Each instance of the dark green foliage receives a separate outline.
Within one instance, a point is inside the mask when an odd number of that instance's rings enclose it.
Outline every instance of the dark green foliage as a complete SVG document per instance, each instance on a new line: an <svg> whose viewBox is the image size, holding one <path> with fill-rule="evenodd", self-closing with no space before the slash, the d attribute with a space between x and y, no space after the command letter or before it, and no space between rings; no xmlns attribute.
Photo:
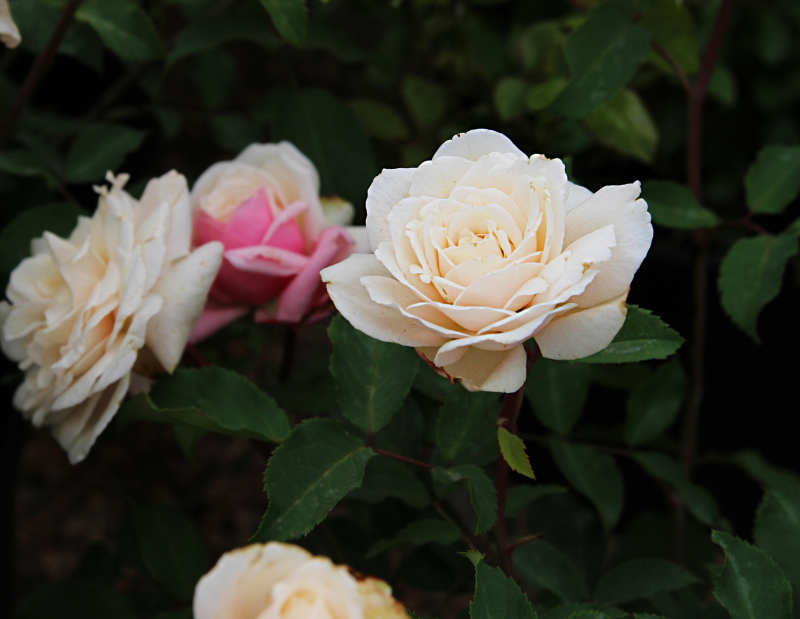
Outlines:
<svg viewBox="0 0 800 619"><path fill-rule="evenodd" d="M53 617L68 619L135 619L136 615L122 595L112 589L84 582L72 582L66 581L41 587L20 609L16 617L20 619L47 619Z"/></svg>
<svg viewBox="0 0 800 619"><path fill-rule="evenodd" d="M432 470L433 481L446 487L456 483L466 488L469 494L470 500L476 515L473 528L475 533L482 533L487 531L495 524L497 517L497 499L494 485L484 471L475 465L462 465L447 469L439 467Z"/></svg>
<svg viewBox="0 0 800 619"><path fill-rule="evenodd" d="M642 186L642 197L648 202L648 208L654 223L667 227L683 229L689 229L713 227L719 223L719 218L711 211L698 204L691 192L686 186L670 181L646 181Z"/></svg>
<svg viewBox="0 0 800 619"><path fill-rule="evenodd" d="M612 604L620 604L639 599L649 598L659 593L678 589L700 581L695 576L673 563L660 559L637 559L622 564L612 569L599 580L594 592L594 597L598 600Z"/></svg>
<svg viewBox="0 0 800 619"><path fill-rule="evenodd" d="M470 619L537 619L537 614L526 597L513 580L505 576L499 568L488 566L480 560L476 566L475 589L475 599L470 605Z"/></svg>
<svg viewBox="0 0 800 619"><path fill-rule="evenodd" d="M627 422L625 428L626 442L630 445L645 444L657 438L670 427L678 415L684 400L686 385L686 377L676 357L661 366L648 381L633 390L626 404Z"/></svg>
<svg viewBox="0 0 800 619"><path fill-rule="evenodd" d="M767 489L763 500L757 511L754 535L756 545L772 557L782 569L788 580L796 587L800 581L800 484L782 489Z"/></svg>
<svg viewBox="0 0 800 619"><path fill-rule="evenodd" d="M448 462L457 458L460 454L488 432L492 432L499 412L500 400L495 393L471 393L459 386L449 392L440 410L436 424L436 443L442 455Z"/></svg>
<svg viewBox="0 0 800 619"><path fill-rule="evenodd" d="M576 602L586 596L585 585L579 572L569 559L556 548L547 542L535 540L524 545L514 552L514 564L521 577L525 579L529 584L549 590L554 594L564 603Z"/></svg>
<svg viewBox="0 0 800 619"><path fill-rule="evenodd" d="M590 368L586 366L542 359L533 364L529 377L529 383L526 389L526 396L530 402L539 420L550 429L562 435L568 434L579 420L588 395Z"/></svg>

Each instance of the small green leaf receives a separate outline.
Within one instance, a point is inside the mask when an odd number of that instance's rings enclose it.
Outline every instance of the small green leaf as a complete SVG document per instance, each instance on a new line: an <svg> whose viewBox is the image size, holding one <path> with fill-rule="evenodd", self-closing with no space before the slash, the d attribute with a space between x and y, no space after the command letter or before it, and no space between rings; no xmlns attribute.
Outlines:
<svg viewBox="0 0 800 619"><path fill-rule="evenodd" d="M499 81L495 87L494 94L494 105L501 120L507 122L519 117L523 114L525 107L526 98L525 98L527 86L523 79L515 77L508 77Z"/></svg>
<svg viewBox="0 0 800 619"><path fill-rule="evenodd" d="M401 115L390 106L380 101L369 99L355 99L348 103L368 133L375 138L386 141L394 141L407 139L411 134L409 127Z"/></svg>
<svg viewBox="0 0 800 619"><path fill-rule="evenodd" d="M424 131L434 128L444 117L447 106L446 94L440 84L411 75L407 77L403 84L402 92L405 103L412 118L419 129Z"/></svg>
<svg viewBox="0 0 800 619"><path fill-rule="evenodd" d="M623 88L603 105L584 118L583 123L589 132L603 145L624 155L629 155L649 164L653 163L658 139L658 130L647 109L634 91Z"/></svg>
<svg viewBox="0 0 800 619"><path fill-rule="evenodd" d="M53 584L48 584L37 589L25 600L14 619L42 619L56 617L60 619L135 619L136 615L123 595L113 589L86 582L77 582L64 581Z"/></svg>
<svg viewBox="0 0 800 619"><path fill-rule="evenodd" d="M573 117L583 117L600 107L626 85L640 64L649 55L650 35L642 26L634 23L627 14L611 4L605 3L592 9L583 23L567 39L565 51L572 73L572 81L553 104L556 112Z"/></svg>
<svg viewBox="0 0 800 619"><path fill-rule="evenodd" d="M672 487L678 493L685 503L688 510L697 520L708 526L714 526L719 518L719 509L713 496L705 489L692 483L684 474L678 462L672 458L663 454L654 452L637 452L632 456L645 470L652 477Z"/></svg>
<svg viewBox="0 0 800 619"><path fill-rule="evenodd" d="M413 521L398 532L393 540L382 540L373 545L366 554L365 558L369 559L391 548L408 544L419 546L424 544L433 543L448 546L460 539L461 535L453 526L443 520L430 518Z"/></svg>
<svg viewBox="0 0 800 619"><path fill-rule="evenodd" d="M798 252L797 232L790 230L776 237L762 235L738 240L730 249L722 261L718 283L723 307L734 322L756 341L760 342L757 332L757 322L760 311L769 302L777 296L783 279L783 275L787 261Z"/></svg>
<svg viewBox="0 0 800 619"><path fill-rule="evenodd" d="M698 204L690 190L684 185L670 181L659 181L645 181L642 185L642 196L648 204L648 209L655 223L662 226L680 229L689 229L713 227L720 222L719 218L712 212Z"/></svg>
<svg viewBox="0 0 800 619"><path fill-rule="evenodd" d="M255 536L253 541L283 541L303 536L326 517L328 513L347 493L361 485L366 464L376 454L359 440L346 433L334 420L315 418L306 421L295 427L290 435L272 454L265 475L265 490L269 496L269 507Z"/></svg>
<svg viewBox="0 0 800 619"><path fill-rule="evenodd" d="M768 488L780 489L791 488L800 484L800 476L791 471L774 466L765 461L761 454L753 450L743 450L728 456L719 456L714 460L735 465L741 468L746 473L761 484Z"/></svg>
<svg viewBox="0 0 800 619"><path fill-rule="evenodd" d="M474 444L488 432L492 432L499 413L500 399L495 393L483 392L469 392L460 385L449 392L440 410L436 423L436 444L446 461L452 461L468 448Z"/></svg>
<svg viewBox="0 0 800 619"><path fill-rule="evenodd" d="M4 172L13 175L27 177L39 177L45 180L50 186L54 186L56 182L52 172L42 160L35 154L26 150L7 150L0 153L0 172Z"/></svg>
<svg viewBox="0 0 800 619"><path fill-rule="evenodd" d="M540 422L548 428L561 435L568 435L581 417L588 393L591 366L555 361L547 359L539 359L531 368L528 384L525 394Z"/></svg>
<svg viewBox="0 0 800 619"><path fill-rule="evenodd" d="M774 489L767 490L763 500L757 511L754 533L755 544L769 554L780 566L788 579L796 586L800 586L800 484L778 490Z"/></svg>
<svg viewBox="0 0 800 619"><path fill-rule="evenodd" d="M607 619L622 619L628 617L628 613L604 604L596 603L584 603L580 604L571 604L559 606L548 611L543 615L542 619L571 619L576 613L585 612L589 612L600 613L600 617Z"/></svg>
<svg viewBox="0 0 800 619"><path fill-rule="evenodd" d="M800 146L791 146L771 145L765 147L760 151L756 160L749 168L745 177L745 184L748 208L755 213L777 214L782 212L797 196L800 191Z"/></svg>
<svg viewBox="0 0 800 619"><path fill-rule="evenodd" d="M649 598L659 593L671 591L699 582L698 578L674 563L661 559L635 559L621 564L612 569L601 578L595 588L594 596L597 600L613 604L621 604L636 600Z"/></svg>
<svg viewBox="0 0 800 619"><path fill-rule="evenodd" d="M718 62L713 71L708 88L708 95L724 105L730 107L736 102L738 89L736 77L731 68L722 62Z"/></svg>
<svg viewBox="0 0 800 619"><path fill-rule="evenodd" d="M153 60L163 56L163 47L159 36L148 14L132 0L87 0L79 8L75 16L76 20L87 24L95 30L107 47L124 60L133 62Z"/></svg>
<svg viewBox="0 0 800 619"><path fill-rule="evenodd" d="M726 561L721 572L714 579L715 588L714 594L719 601L731 614L731 619L792 619L792 595L791 586L778 566L765 552L737 538L719 531L714 531L711 539L725 551Z"/></svg>
<svg viewBox="0 0 800 619"><path fill-rule="evenodd" d="M664 359L675 353L684 342L683 338L650 311L634 305L629 305L626 320L610 345L604 350L582 359L575 361L586 363L624 363L635 362L653 359Z"/></svg>
<svg viewBox="0 0 800 619"><path fill-rule="evenodd" d="M411 471L408 466L400 462L386 458L373 458L367 465L361 487L352 491L347 497L369 503L377 503L389 497L396 497L413 508L420 509L429 504L430 500L429 494L425 486Z"/></svg>
<svg viewBox="0 0 800 619"><path fill-rule="evenodd" d="M553 103L569 83L569 79L560 76L556 76L543 83L528 87L525 97L525 105L528 112L537 112L546 108Z"/></svg>
<svg viewBox="0 0 800 619"><path fill-rule="evenodd" d="M499 568L487 566L482 560L476 567L476 580L474 601L470 603L470 619L536 619L537 615L526 596L512 579L505 576Z"/></svg>
<svg viewBox="0 0 800 619"><path fill-rule="evenodd" d="M632 446L645 444L659 437L672 425L680 411L685 396L686 386L686 377L678 359L674 358L661 366L648 381L632 391L626 403L627 420L624 430L626 443Z"/></svg>
<svg viewBox="0 0 800 619"><path fill-rule="evenodd" d="M675 61L687 75L692 75L699 69L699 54L696 30L692 15L686 6L674 0L655 0L650 8L642 18L641 23L648 31L652 37L654 42L658 43ZM672 73L672 68L659 56L655 56L657 65L667 72Z"/></svg>
<svg viewBox="0 0 800 619"><path fill-rule="evenodd" d="M569 491L566 487L554 484L536 484L510 487L507 491L505 516L509 519L513 519L519 516L527 507L531 503L543 497L555 494L559 494Z"/></svg>
<svg viewBox="0 0 800 619"><path fill-rule="evenodd" d="M536 479L529 460L523 440L517 436L509 432L504 428L498 427L498 440L503 457L510 467L514 471L532 479Z"/></svg>
<svg viewBox="0 0 800 619"><path fill-rule="evenodd" d="M73 183L83 183L94 182L102 180L108 171L116 171L129 153L139 148L146 136L146 131L132 129L123 125L102 123L94 125L80 132L71 145L67 155L66 164L66 179Z"/></svg>
<svg viewBox="0 0 800 619"><path fill-rule="evenodd" d="M337 315L327 330L334 347L330 362L330 370L336 380L337 397L343 413L352 423L365 432L376 433L389 423L399 411L411 388L415 376L420 367L416 352L411 348L379 341L354 328L343 316Z"/></svg>
<svg viewBox="0 0 800 619"><path fill-rule="evenodd" d="M476 534L484 533L494 526L497 518L497 497L494 485L484 471L475 465L461 465L447 469L440 467L433 468L432 475L434 481L445 486L456 483L465 486L469 494L471 502L476 514L474 530Z"/></svg>
<svg viewBox="0 0 800 619"><path fill-rule="evenodd" d="M607 455L599 453L589 447L564 442L553 436L550 441L550 448L559 469L575 489L589 499L594 505L599 513L607 534L614 527L620 516L623 505L623 483L622 476L613 458Z"/></svg>
<svg viewBox="0 0 800 619"><path fill-rule="evenodd" d="M192 521L172 507L157 505L151 506L134 506L131 510L131 518L137 537L143 563L149 574L169 591L171 595L180 600L189 600L192 596L197 582L208 569L208 553Z"/></svg>
<svg viewBox="0 0 800 619"><path fill-rule="evenodd" d="M276 28L283 38L293 44L298 46L302 45L306 38L308 30L308 12L305 0L260 0L271 16Z"/></svg>
<svg viewBox="0 0 800 619"><path fill-rule="evenodd" d="M571 561L556 548L549 543L539 540L534 540L518 548L513 554L515 570L531 585L549 590L561 599L563 603L575 602L586 596L586 592L582 579L578 571Z"/></svg>

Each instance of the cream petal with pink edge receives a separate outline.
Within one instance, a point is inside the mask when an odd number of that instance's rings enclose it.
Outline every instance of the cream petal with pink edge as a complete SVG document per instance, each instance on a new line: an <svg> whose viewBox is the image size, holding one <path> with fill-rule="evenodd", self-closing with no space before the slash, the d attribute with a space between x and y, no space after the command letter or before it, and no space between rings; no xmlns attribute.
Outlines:
<svg viewBox="0 0 800 619"><path fill-rule="evenodd" d="M570 360L583 358L605 349L611 342L624 323L627 311L626 303L627 293L600 305L587 309L576 308L571 312L555 319L534 336L545 358L560 360Z"/></svg>
<svg viewBox="0 0 800 619"><path fill-rule="evenodd" d="M0 41L9 48L14 48L18 46L21 41L21 36L18 28L11 14L10 8L8 4L8 0L0 0Z"/></svg>
<svg viewBox="0 0 800 619"><path fill-rule="evenodd" d="M486 391L504 393L512 393L518 390L524 384L526 376L527 355L522 345L503 351L489 351L471 347L466 349L460 358L454 362L441 368L445 373L454 379L459 379L464 387L469 391ZM436 349L420 349L430 362L435 355Z"/></svg>
<svg viewBox="0 0 800 619"><path fill-rule="evenodd" d="M384 169L373 181L368 190L366 205L367 214L366 225L370 243L373 251L383 242L391 242L392 238L389 230L388 215L395 205L409 196L409 190L415 172L415 168L400 168L398 169Z"/></svg>
<svg viewBox="0 0 800 619"><path fill-rule="evenodd" d="M501 133L485 129L476 129L465 133L458 134L440 146L434 155L434 159L444 156L462 157L471 161L477 161L481 156L496 152L513 154L518 157L526 156L520 149L516 147L510 139Z"/></svg>

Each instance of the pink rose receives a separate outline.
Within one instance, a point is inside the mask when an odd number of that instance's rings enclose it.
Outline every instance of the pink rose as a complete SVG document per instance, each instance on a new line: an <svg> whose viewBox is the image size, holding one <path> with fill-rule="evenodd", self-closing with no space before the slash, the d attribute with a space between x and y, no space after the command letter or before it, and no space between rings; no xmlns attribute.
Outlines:
<svg viewBox="0 0 800 619"><path fill-rule="evenodd" d="M275 144L252 144L233 161L214 164L197 180L191 194L194 223L194 243L198 246L217 240L225 246L222 265L210 292L209 301L192 334L191 341L200 341L247 312L252 307L256 306L255 321L292 324L319 319L327 313L329 298L319 274L321 270L346 258L360 246L369 247L363 227L344 227L352 217L353 207L342 200L326 200L324 208L319 195L319 176L312 162L289 142Z"/></svg>

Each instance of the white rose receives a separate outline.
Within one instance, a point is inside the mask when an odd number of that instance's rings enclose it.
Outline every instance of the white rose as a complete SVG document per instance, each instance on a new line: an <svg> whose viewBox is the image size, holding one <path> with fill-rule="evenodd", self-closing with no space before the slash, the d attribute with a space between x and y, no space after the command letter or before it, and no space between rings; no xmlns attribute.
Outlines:
<svg viewBox="0 0 800 619"><path fill-rule="evenodd" d="M25 260L12 272L6 294L11 304L0 302L3 351L25 371L25 379L15 393L14 404L36 426L49 426L73 463L84 459L96 439L116 413L129 386L134 363L153 366L154 360L170 373L175 369L222 260L222 245L214 242L190 252L191 216L186 178L174 171L149 182L139 202L122 189L128 176L109 176L112 188L99 188L99 205L92 218L82 217L67 240L48 232L32 242L33 255Z"/></svg>
<svg viewBox="0 0 800 619"><path fill-rule="evenodd" d="M625 321L627 295L630 283L650 247L653 232L646 203L639 199L640 183L604 187L595 194L568 181L562 161L538 155L527 157L504 135L484 129L458 135L441 146L432 159L415 169L384 170L372 183L367 198L367 230L374 255L355 255L321 272L333 302L353 326L375 338L414 347L433 365L471 390L514 392L523 385L526 373L524 342L533 336L547 359L578 359L600 351L610 343Z"/></svg>
<svg viewBox="0 0 800 619"><path fill-rule="evenodd" d="M18 46L21 40L20 33L16 24L13 19L7 0L0 0L0 40L9 48L14 48Z"/></svg>
<svg viewBox="0 0 800 619"><path fill-rule="evenodd" d="M272 542L267 544L255 544L224 554L213 569L199 581L195 591L193 606L194 619L409 619L402 606L392 598L390 587L384 581L368 578L356 579L346 566L336 566L327 557L316 557L296 545Z"/></svg>

